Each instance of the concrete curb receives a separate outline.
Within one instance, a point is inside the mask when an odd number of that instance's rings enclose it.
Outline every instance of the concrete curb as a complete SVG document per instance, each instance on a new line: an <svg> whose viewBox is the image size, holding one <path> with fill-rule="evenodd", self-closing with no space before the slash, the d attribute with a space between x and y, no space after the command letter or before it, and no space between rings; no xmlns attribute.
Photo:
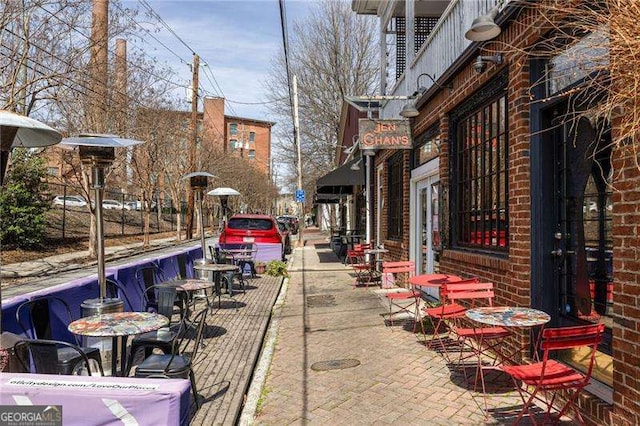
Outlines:
<svg viewBox="0 0 640 426"><path fill-rule="evenodd" d="M280 320L290 280L288 276L284 281L279 294L272 309L272 318L267 329L263 345L259 359L254 370L253 375L241 414L237 425L246 426L255 424L255 418L258 405L269 370L272 361L279 329ZM293 261L296 255L300 250L304 250L304 246L294 248L288 263L288 270L293 265Z"/></svg>

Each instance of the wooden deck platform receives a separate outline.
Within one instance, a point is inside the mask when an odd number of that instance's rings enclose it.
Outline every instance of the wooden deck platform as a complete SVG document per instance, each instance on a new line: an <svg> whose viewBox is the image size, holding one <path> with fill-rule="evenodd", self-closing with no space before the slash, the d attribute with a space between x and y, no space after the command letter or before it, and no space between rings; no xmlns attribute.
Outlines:
<svg viewBox="0 0 640 426"><path fill-rule="evenodd" d="M199 411L195 412L195 404L192 404L191 425L234 425L239 416L255 365L261 350L263 339L271 317L271 311L283 282L283 278L263 275L257 278L248 279L245 286L246 294L236 293L233 299L223 296L220 309L216 300L207 318L207 326L204 331L203 341L206 345L201 348L195 361L195 373L198 391L202 405Z"/></svg>

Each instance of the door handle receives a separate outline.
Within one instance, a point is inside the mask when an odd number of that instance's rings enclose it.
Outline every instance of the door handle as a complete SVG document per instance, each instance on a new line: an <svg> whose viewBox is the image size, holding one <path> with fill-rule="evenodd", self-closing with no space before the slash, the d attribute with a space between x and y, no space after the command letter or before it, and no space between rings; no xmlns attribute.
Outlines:
<svg viewBox="0 0 640 426"><path fill-rule="evenodd" d="M556 257L562 257L563 255L563 250L561 248L557 248L559 249L553 250L551 251L551 255L555 256Z"/></svg>

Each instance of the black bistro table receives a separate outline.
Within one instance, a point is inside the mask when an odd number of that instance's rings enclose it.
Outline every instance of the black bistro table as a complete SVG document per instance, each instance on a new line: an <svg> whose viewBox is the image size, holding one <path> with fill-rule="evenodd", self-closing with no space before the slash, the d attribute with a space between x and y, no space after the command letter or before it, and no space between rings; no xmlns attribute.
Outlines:
<svg viewBox="0 0 640 426"><path fill-rule="evenodd" d="M213 274L213 282L216 296L218 297L218 301L219 309L221 306L221 298L222 290L221 281L222 273L229 272L240 272L240 267L236 265L226 264L208 263L203 264L198 264L194 265L194 269L201 271L212 272ZM232 281L230 281L227 291L230 296L233 297Z"/></svg>

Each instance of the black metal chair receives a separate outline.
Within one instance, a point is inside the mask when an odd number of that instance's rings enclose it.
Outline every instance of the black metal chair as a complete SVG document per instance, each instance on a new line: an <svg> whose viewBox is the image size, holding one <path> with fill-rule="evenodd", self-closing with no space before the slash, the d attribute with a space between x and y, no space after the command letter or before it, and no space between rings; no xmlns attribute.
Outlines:
<svg viewBox="0 0 640 426"><path fill-rule="evenodd" d="M145 333L139 335L132 340L126 370L127 377L133 364L134 358L139 349L144 349L145 353L145 358L152 354L153 349L159 349L166 354L171 352L176 339L182 326L182 322L186 320L183 309L176 313L177 287L170 284L166 283L149 287L145 293L147 301L152 299L156 301L147 307L146 311L154 311L159 314L163 315L169 319L169 325L158 330ZM172 324L172 320L175 314L181 315L179 321Z"/></svg>
<svg viewBox="0 0 640 426"><path fill-rule="evenodd" d="M19 362L26 371L43 374L72 375L93 375L96 367L101 376L104 376L103 368L99 359L89 358L85 352L78 346L66 342L53 340L39 339L29 339L18 341L14 346L14 351ZM66 359L76 359L77 361L71 364L65 362Z"/></svg>
<svg viewBox="0 0 640 426"><path fill-rule="evenodd" d="M156 304L156 301L152 299L146 301L147 289L155 285L167 281L167 280L163 271L156 263L151 263L137 269L135 273L135 280L137 284L141 302L142 302L139 310L146 310L151 305ZM153 293L149 295L153 297Z"/></svg>
<svg viewBox="0 0 640 426"><path fill-rule="evenodd" d="M189 271L188 264L189 256L187 253L180 253L175 258L177 275L177 279L182 279L193 278L193 269L190 274Z"/></svg>
<svg viewBox="0 0 640 426"><path fill-rule="evenodd" d="M106 281L106 296L109 298L117 298L122 299L125 304L125 308L131 311L135 311L135 308L130 300L124 287L116 280L107 278Z"/></svg>
<svg viewBox="0 0 640 426"><path fill-rule="evenodd" d="M191 386L196 406L199 410L200 406L193 369L193 363L196 358L200 346L207 314L209 308L204 308L195 316L192 325L195 327L189 327L183 321L182 326L185 332L174 343L171 354L153 354L146 358L137 368L135 373L135 377L142 377L189 378L191 382ZM193 330L193 333L189 333L188 330ZM186 351L191 347L191 352Z"/></svg>
<svg viewBox="0 0 640 426"><path fill-rule="evenodd" d="M62 298L55 296L43 296L23 302L16 310L16 321L22 329L24 335L33 340L59 341L53 338L53 330L59 328L66 330L68 326L73 320L69 306ZM82 357L74 350L61 346L56 358L59 364L60 374L71 374L77 363L82 362ZM73 344L81 349L86 356L101 365L101 356L98 348L90 347L82 347L80 336L68 333L73 340ZM54 309L61 315L54 317Z"/></svg>
<svg viewBox="0 0 640 426"><path fill-rule="evenodd" d="M242 267L240 267L233 253L217 246L215 249L213 258L215 263L222 264L230 264L239 266L239 271L231 272L226 272L222 274L221 279L224 287L229 295L233 297L233 287L234 279L237 279L240 285L242 292L245 293L245 284ZM252 266L252 270L255 271L255 266Z"/></svg>

